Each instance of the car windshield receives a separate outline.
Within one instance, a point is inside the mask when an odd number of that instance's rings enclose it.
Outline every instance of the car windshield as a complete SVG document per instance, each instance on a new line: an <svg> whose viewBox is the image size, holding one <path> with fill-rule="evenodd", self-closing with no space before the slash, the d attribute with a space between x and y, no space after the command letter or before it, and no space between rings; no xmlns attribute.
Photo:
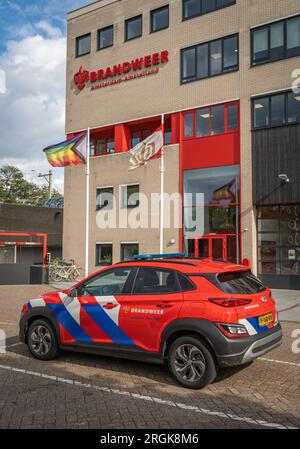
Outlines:
<svg viewBox="0 0 300 449"><path fill-rule="evenodd" d="M241 271L239 272L234 272L222 273L217 276L218 282L220 287L224 292L234 294L253 294L262 292L266 290L266 286L250 271Z"/></svg>

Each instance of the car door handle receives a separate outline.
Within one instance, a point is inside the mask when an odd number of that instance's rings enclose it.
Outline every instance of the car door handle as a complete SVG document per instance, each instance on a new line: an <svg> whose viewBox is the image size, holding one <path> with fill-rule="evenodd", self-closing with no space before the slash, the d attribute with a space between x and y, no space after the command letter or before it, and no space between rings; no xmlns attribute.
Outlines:
<svg viewBox="0 0 300 449"><path fill-rule="evenodd" d="M175 303L173 303L166 301L167 302L163 302L156 305L159 308L169 308L175 306Z"/></svg>
<svg viewBox="0 0 300 449"><path fill-rule="evenodd" d="M104 304L103 307L104 308L110 310L115 308L118 307L119 304L115 303L106 303L108 304Z"/></svg>

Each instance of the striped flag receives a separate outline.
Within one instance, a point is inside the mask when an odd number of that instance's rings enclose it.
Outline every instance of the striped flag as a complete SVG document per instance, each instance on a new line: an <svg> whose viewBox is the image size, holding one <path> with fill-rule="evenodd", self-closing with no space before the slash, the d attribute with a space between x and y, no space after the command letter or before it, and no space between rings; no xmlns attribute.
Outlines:
<svg viewBox="0 0 300 449"><path fill-rule="evenodd" d="M86 164L87 144L87 132L84 132L71 139L68 140L53 146L48 147L43 150L47 157L49 163L54 167L61 167L82 165Z"/></svg>
<svg viewBox="0 0 300 449"><path fill-rule="evenodd" d="M159 129L143 141L139 143L132 149L130 151L129 171L134 170L143 166L150 160L158 156L158 154L162 148L164 144L163 127L160 127Z"/></svg>

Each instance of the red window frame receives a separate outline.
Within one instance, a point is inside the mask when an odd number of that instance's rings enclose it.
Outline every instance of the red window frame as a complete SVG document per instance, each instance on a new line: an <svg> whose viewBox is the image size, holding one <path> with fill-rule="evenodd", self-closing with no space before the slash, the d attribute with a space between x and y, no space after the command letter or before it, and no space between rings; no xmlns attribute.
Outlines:
<svg viewBox="0 0 300 449"><path fill-rule="evenodd" d="M208 138L214 137L226 134L232 134L240 131L240 112L239 101L233 101L233 102L211 105L200 107L196 109L185 111L183 114L183 140L199 139ZM211 133L212 116L211 112L212 108L213 108L218 106L224 106L224 133L216 134L208 134L204 136L197 136L196 132L197 130L197 111L204 109L210 109L209 125L209 129ZM233 130L228 129L228 108L233 105L238 107L238 112L237 129ZM185 116L193 113L193 133L190 137L185 135Z"/></svg>

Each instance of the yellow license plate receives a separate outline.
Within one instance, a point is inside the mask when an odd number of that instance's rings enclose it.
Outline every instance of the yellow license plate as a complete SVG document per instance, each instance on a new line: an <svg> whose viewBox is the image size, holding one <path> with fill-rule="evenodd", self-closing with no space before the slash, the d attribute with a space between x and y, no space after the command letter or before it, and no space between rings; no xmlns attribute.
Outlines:
<svg viewBox="0 0 300 449"><path fill-rule="evenodd" d="M264 327L268 325L273 323L273 313L269 313L269 314L259 317L259 325L260 327Z"/></svg>

